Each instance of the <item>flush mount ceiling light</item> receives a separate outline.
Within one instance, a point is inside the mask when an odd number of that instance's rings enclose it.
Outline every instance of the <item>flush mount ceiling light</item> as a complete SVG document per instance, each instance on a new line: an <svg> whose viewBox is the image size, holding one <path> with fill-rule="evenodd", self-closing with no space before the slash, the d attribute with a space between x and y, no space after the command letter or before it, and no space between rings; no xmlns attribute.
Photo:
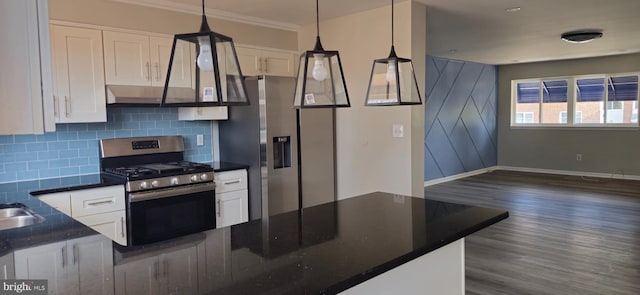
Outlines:
<svg viewBox="0 0 640 295"><path fill-rule="evenodd" d="M173 106L218 106L245 105L249 103L245 84L240 68L232 38L212 31L208 25L205 10L204 0L202 0L202 20L199 32L175 35L169 63L161 105L169 104ZM189 85L184 85L185 76L191 76L193 82ZM191 57L197 57L194 61Z"/></svg>
<svg viewBox="0 0 640 295"><path fill-rule="evenodd" d="M604 35L601 30L580 30L574 31L566 32L561 35L561 39L567 42L574 43L584 43L589 42L595 39L600 38Z"/></svg>
<svg viewBox="0 0 640 295"><path fill-rule="evenodd" d="M374 60L370 78L369 85L365 101L365 106L382 106L405 105L414 105L421 104L420 95L416 78L412 63L410 59L402 58L398 57L395 51L394 42L394 1L392 0L391 11L391 48L389 56L386 58Z"/></svg>
<svg viewBox="0 0 640 295"><path fill-rule="evenodd" d="M316 0L316 16L317 34L315 47L311 50L304 53L300 56L300 60L296 83L296 87L294 97L294 107L299 108L323 108L350 107L350 103L341 63L338 51L328 51L323 49L320 39L319 26L319 7L318 0Z"/></svg>

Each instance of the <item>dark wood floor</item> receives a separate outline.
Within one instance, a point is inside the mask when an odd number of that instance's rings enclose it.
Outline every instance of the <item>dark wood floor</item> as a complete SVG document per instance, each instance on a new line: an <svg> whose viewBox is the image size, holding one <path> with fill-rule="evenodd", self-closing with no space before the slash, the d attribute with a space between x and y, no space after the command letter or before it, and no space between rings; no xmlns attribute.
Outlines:
<svg viewBox="0 0 640 295"><path fill-rule="evenodd" d="M424 188L426 197L453 202L508 209L511 215L508 219L472 235L466 239L466 294L536 294L640 294L640 181L629 181L498 171Z"/></svg>

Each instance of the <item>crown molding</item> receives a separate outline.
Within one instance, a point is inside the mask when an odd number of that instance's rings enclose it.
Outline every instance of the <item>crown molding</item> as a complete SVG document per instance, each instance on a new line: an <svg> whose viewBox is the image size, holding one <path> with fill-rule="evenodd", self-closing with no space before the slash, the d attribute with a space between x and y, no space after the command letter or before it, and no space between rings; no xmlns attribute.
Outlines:
<svg viewBox="0 0 640 295"><path fill-rule="evenodd" d="M224 20L248 24L297 32L300 30L301 26L294 24L269 20L262 18L248 16L220 10L208 8L205 8L207 17L211 17ZM149 7L173 11L197 15L201 15L201 11L200 7L166 0L112 0L110 1Z"/></svg>

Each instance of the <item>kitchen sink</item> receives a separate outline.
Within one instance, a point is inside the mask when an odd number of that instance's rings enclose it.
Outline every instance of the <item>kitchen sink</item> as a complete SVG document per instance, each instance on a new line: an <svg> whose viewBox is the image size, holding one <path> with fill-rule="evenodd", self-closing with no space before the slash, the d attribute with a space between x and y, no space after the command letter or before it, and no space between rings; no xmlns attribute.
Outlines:
<svg viewBox="0 0 640 295"><path fill-rule="evenodd" d="M37 214L25 205L18 203L12 204L4 204L0 205L0 230L10 229L23 227L43 222L45 218Z"/></svg>

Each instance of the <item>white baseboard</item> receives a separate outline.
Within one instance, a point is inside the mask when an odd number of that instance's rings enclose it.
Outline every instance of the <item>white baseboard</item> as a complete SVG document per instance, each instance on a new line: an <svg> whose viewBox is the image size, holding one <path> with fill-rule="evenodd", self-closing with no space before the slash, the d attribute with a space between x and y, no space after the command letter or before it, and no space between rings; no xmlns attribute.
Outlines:
<svg viewBox="0 0 640 295"><path fill-rule="evenodd" d="M501 170L523 172L550 174L566 175L571 176L580 176L598 178L618 179L629 180L640 180L640 176L636 175L627 175L612 173L600 173L577 171L556 170L550 169L529 168L523 167L501 166L496 166L494 170Z"/></svg>
<svg viewBox="0 0 640 295"><path fill-rule="evenodd" d="M497 169L497 166L493 166L491 167L485 168L454 175L436 179L425 181L424 184L425 187L434 185L459 179L477 175L486 173L491 172Z"/></svg>

